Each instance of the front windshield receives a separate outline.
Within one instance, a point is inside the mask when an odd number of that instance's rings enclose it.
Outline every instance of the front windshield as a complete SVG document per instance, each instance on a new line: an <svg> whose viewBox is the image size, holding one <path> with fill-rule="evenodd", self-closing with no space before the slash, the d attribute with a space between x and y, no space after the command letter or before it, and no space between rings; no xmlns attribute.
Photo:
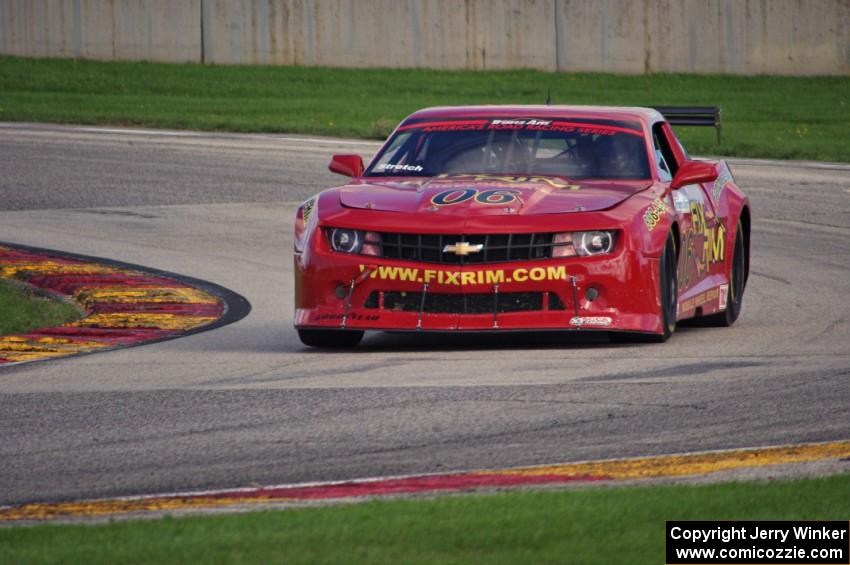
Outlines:
<svg viewBox="0 0 850 565"><path fill-rule="evenodd" d="M647 155L640 126L635 123L614 123L587 120L501 119L486 119L407 123L402 125L367 171L365 176L435 176L441 174L496 174L561 176L574 179L648 179L650 175Z"/></svg>

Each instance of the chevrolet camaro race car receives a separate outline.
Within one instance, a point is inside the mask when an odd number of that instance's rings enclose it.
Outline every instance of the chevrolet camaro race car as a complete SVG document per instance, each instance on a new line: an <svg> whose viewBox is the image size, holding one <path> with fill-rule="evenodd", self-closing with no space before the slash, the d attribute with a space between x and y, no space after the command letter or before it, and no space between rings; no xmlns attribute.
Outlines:
<svg viewBox="0 0 850 565"><path fill-rule="evenodd" d="M682 320L693 319L699 324L729 326L739 315L748 274L750 219L749 201L736 185L725 161L692 160L661 113L647 108L543 106L484 106L422 109L403 120L366 167L358 155L335 155L329 169L352 178L346 185L324 191L297 208L294 238L295 324L303 344L320 347L351 347L358 344L367 330L456 332L565 330L606 331L613 337L665 342Z"/></svg>

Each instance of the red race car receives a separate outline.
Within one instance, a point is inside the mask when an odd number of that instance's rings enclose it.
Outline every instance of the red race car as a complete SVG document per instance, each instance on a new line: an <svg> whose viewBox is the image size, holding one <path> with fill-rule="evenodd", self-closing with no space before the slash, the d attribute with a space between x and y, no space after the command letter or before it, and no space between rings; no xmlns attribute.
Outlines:
<svg viewBox="0 0 850 565"><path fill-rule="evenodd" d="M664 342L684 319L728 327L740 314L749 265L750 206L724 162L691 160L661 112L647 108L543 106L483 106L425 109L412 114L399 125L366 168L358 155L335 155L329 169L352 178L346 185L324 191L300 205L295 218L295 325L303 344L320 347L357 346L366 330L459 332L563 330L608 331L612 337Z"/></svg>

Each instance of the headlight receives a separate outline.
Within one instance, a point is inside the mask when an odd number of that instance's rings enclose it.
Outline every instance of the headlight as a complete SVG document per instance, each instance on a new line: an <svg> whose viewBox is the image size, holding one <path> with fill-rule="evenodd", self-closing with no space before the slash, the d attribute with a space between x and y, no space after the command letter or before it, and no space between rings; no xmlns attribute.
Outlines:
<svg viewBox="0 0 850 565"><path fill-rule="evenodd" d="M330 242L333 250L346 253L359 253L363 241L362 236L362 232L355 230L335 228L330 231Z"/></svg>
<svg viewBox="0 0 850 565"><path fill-rule="evenodd" d="M613 249L615 237L614 232L604 231L590 231L586 232L577 232L573 234L574 238L574 244L579 255L597 255L610 253Z"/></svg>
<svg viewBox="0 0 850 565"><path fill-rule="evenodd" d="M583 232L567 232L555 234L553 238L553 243L552 258L576 256L591 256L607 254L613 251L616 238L616 232L612 231L587 231Z"/></svg>
<svg viewBox="0 0 850 565"><path fill-rule="evenodd" d="M380 234L375 232L365 232L358 230L339 228L333 228L327 231L331 248L335 251L346 253L372 255L376 256L380 255Z"/></svg>

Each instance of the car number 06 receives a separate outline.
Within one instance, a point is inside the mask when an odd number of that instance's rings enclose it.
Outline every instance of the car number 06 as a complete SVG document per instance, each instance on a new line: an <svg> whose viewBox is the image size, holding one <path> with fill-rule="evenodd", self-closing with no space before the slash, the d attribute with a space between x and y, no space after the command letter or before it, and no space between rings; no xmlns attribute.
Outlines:
<svg viewBox="0 0 850 565"><path fill-rule="evenodd" d="M462 203L474 198L477 203L489 205L503 205L517 200L517 191L509 190L488 190L480 192L474 189L463 189L461 190L451 190L442 192L434 196L431 201L433 205L444 206L453 205Z"/></svg>

